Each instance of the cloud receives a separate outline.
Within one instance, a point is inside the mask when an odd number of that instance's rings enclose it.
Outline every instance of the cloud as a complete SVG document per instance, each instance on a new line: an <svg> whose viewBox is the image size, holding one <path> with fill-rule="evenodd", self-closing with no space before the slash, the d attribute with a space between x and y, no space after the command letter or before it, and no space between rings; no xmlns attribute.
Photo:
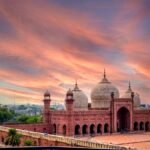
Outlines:
<svg viewBox="0 0 150 150"><path fill-rule="evenodd" d="M94 1L90 6L91 2L82 5L82 9L74 6L69 3L67 6L65 0L63 5L58 2L50 1L21 1L17 0L9 1L5 0L0 2L0 13L1 11L0 22L4 25L0 27L0 31L4 31L0 35L0 81L8 84L6 85L2 84L0 90L6 94L2 96L8 99L7 95L12 94L18 95L17 102L22 100L26 101L25 98L31 98L34 103L42 100L43 92L49 88L52 94L53 101L58 101L63 102L67 88L74 85L75 80L77 79L81 88L82 88L89 97L91 90L97 82L99 82L103 73L103 69L106 68L108 78L120 89L121 93L125 91L129 80L132 80L134 88L139 92L140 92L143 102L148 102L148 92L149 86L146 84L150 83L149 72L149 33L148 35L149 28L145 25L150 22L146 19L149 15L149 9L147 1L141 2L143 1L133 2L129 1L125 4L118 1L117 5L110 2L105 3ZM77 1L75 6L79 6L79 1ZM86 7L91 11L87 12ZM30 94L25 91L32 91ZM106 11L103 7L107 8L107 14ZM143 32L148 34L144 35L143 36Z"/></svg>

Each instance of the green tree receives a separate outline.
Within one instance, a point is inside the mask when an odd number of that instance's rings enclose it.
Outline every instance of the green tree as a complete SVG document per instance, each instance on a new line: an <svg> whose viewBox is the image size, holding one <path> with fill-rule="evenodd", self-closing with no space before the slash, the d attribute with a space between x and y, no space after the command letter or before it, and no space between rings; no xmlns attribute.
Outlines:
<svg viewBox="0 0 150 150"><path fill-rule="evenodd" d="M29 118L29 116L25 115L21 115L17 117L17 121L22 123L26 123Z"/></svg>
<svg viewBox="0 0 150 150"><path fill-rule="evenodd" d="M32 116L22 115L17 117L17 121L21 123L38 123L42 121L42 117L40 115Z"/></svg>
<svg viewBox="0 0 150 150"><path fill-rule="evenodd" d="M0 123L6 122L7 121L13 118L13 115L11 111L6 108L2 108L4 107L0 108Z"/></svg>
<svg viewBox="0 0 150 150"><path fill-rule="evenodd" d="M38 123L38 119L37 116L32 116L27 119L27 123Z"/></svg>
<svg viewBox="0 0 150 150"><path fill-rule="evenodd" d="M19 139L23 136L22 135L17 133L16 129L9 129L8 136L7 136L5 141L5 145L18 146L20 145L21 140Z"/></svg>
<svg viewBox="0 0 150 150"><path fill-rule="evenodd" d="M33 146L33 141L29 140L25 140L24 142L24 146Z"/></svg>

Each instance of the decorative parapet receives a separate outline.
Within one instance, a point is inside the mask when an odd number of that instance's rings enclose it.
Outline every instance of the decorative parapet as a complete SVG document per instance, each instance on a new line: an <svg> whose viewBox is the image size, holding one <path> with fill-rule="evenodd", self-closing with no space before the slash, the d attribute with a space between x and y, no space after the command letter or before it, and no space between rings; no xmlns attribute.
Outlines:
<svg viewBox="0 0 150 150"><path fill-rule="evenodd" d="M29 131L25 130L16 129L18 133L22 134L23 136L27 136L32 137L37 139L41 138L39 139L45 139L49 141L59 142L64 143L71 146L76 146L92 148L98 148L119 150L136 150L132 148L118 146L111 144L98 143L96 142L88 141L74 138L61 136L55 135L47 134L36 132ZM0 131L8 132L8 131L10 128L2 126L0 126Z"/></svg>

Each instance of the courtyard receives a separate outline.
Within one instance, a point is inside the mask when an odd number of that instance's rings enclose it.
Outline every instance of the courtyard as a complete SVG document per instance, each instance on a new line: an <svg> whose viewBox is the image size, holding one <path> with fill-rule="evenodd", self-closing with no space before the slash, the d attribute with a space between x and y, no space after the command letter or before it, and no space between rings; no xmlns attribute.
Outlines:
<svg viewBox="0 0 150 150"><path fill-rule="evenodd" d="M84 137L80 139L82 139L90 141L92 141L104 143L113 144L123 146L129 147L136 148L139 150L149 150L150 148L150 132L145 132L147 133L137 133L121 134L105 135L101 136L89 137Z"/></svg>

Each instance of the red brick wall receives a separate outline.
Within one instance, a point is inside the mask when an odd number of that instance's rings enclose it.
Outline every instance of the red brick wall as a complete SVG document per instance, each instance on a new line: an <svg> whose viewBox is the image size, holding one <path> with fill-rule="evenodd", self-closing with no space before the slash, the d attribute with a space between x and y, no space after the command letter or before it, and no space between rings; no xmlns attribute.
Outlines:
<svg viewBox="0 0 150 150"><path fill-rule="evenodd" d="M49 133L50 132L50 128L48 124L40 123L42 124L8 124L3 126L13 128L19 129L32 131L36 132Z"/></svg>
<svg viewBox="0 0 150 150"><path fill-rule="evenodd" d="M24 141L26 140L30 140L34 142L32 143L36 145L34 146L67 146L67 144L65 143L57 142L44 139L40 138L35 138L30 136L26 136L24 134L21 138L21 142L20 146L24 146ZM8 133L4 131L1 131L0 129L0 143L4 144L3 140L1 140L6 138Z"/></svg>

